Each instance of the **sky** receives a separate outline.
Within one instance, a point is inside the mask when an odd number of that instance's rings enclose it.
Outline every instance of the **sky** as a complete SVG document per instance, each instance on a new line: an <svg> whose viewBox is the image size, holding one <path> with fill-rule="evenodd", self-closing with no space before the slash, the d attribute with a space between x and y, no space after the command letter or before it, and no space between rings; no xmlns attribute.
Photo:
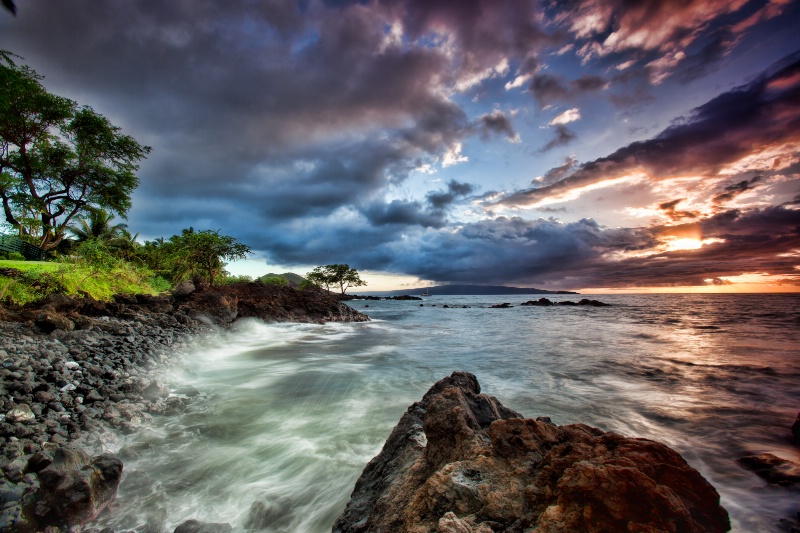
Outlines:
<svg viewBox="0 0 800 533"><path fill-rule="evenodd" d="M0 46L43 75L47 90L92 107L153 151L141 165L127 225L141 240L171 236L190 226L234 236L254 249L251 259L228 268L235 273L306 272L318 264L346 263L360 271L373 290L444 284L476 283L601 292L800 292L800 1L780 0L387 0L365 1L303 0L125 0L17 0L17 16L0 10Z"/></svg>

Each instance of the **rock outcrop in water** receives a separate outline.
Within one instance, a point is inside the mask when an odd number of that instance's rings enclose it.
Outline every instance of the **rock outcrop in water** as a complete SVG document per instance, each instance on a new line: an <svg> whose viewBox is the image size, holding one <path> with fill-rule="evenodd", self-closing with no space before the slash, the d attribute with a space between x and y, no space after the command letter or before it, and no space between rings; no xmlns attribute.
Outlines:
<svg viewBox="0 0 800 533"><path fill-rule="evenodd" d="M663 444L643 439L633 439L580 424L557 426L544 419L526 419L481 392L476 376L459 371L435 384L420 401L410 406L390 435L381 452L367 465L357 482L348 505L333 527L334 532L490 533L500 531L573 532L577 531L722 532L730 529L728 514L720 505L716 490L675 452Z"/></svg>

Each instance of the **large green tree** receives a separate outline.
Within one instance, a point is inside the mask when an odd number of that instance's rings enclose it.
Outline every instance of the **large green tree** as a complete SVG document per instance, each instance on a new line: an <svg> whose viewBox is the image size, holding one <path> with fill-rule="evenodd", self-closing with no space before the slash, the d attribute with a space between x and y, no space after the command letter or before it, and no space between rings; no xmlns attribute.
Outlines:
<svg viewBox="0 0 800 533"><path fill-rule="evenodd" d="M338 287L343 295L349 287L366 286L368 284L361 279L356 269L352 268L347 264L331 264L317 267L306 275L306 279L319 286L324 286L329 292L332 287Z"/></svg>
<svg viewBox="0 0 800 533"><path fill-rule="evenodd" d="M93 209L103 209L124 218L131 205L130 196L138 184L138 164L150 151L149 147L141 145L132 137L121 133L121 129L88 106L80 106L74 101L49 93L41 84L42 77L25 65L16 65L10 52L0 51L0 198L6 221L18 230L19 235L47 250L56 248L74 219Z"/></svg>
<svg viewBox="0 0 800 533"><path fill-rule="evenodd" d="M176 281L195 275L203 276L212 286L225 265L223 260L229 260L245 259L251 251L250 247L237 241L234 237L222 235L217 231L207 230L196 232L192 227L187 230L183 230L181 235L174 235L166 245L169 263L173 269L173 276Z"/></svg>

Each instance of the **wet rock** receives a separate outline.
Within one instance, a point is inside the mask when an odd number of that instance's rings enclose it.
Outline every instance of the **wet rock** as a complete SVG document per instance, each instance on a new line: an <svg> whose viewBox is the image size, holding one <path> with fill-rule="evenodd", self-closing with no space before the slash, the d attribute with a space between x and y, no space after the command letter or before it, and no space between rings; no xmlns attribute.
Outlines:
<svg viewBox="0 0 800 533"><path fill-rule="evenodd" d="M254 501L251 506L247 516L243 524L244 530L262 530L270 528L277 528L288 525L284 523L291 515L291 505L287 502L275 501L277 502Z"/></svg>
<svg viewBox="0 0 800 533"><path fill-rule="evenodd" d="M192 519L184 522L175 528L174 533L228 533L232 531L232 526L227 523L205 523Z"/></svg>
<svg viewBox="0 0 800 533"><path fill-rule="evenodd" d="M745 468L752 471L757 475L766 481L771 484L783 486L790 486L794 485L800 481L800 464L792 461L786 460L769 453L762 453L764 454L753 455L742 457L736 461Z"/></svg>
<svg viewBox="0 0 800 533"><path fill-rule="evenodd" d="M169 396L169 389L161 380L155 380L142 390L142 396L147 399L151 400L155 400L159 398L165 398Z"/></svg>
<svg viewBox="0 0 800 533"><path fill-rule="evenodd" d="M482 394L476 378L470 374L458 372L436 383L421 401L410 406L388 438L381 453L368 464L356 484L349 503L334 525L333 532L404 531L480 532L499 531L571 532L576 531L640 531L723 532L731 528L726 511L719 504L719 495L709 483L674 451L659 443L643 439L632 439L580 424L562 426L525 418L501 405L495 398Z"/></svg>
<svg viewBox="0 0 800 533"><path fill-rule="evenodd" d="M102 455L92 458L79 449L62 447L55 450L52 463L38 473L40 483L39 498L44 505L39 506L38 514L42 523L52 525L64 524L71 525L82 524L95 518L110 502L116 493L121 477L123 465L119 459L110 455Z"/></svg>
<svg viewBox="0 0 800 533"><path fill-rule="evenodd" d="M538 300L530 300L522 303L521 305L526 306L551 306L556 305L552 301L543 297Z"/></svg>
<svg viewBox="0 0 800 533"><path fill-rule="evenodd" d="M5 417L6 421L13 423L15 422L22 423L33 421L36 417L30 406L26 404L20 404L7 412Z"/></svg>
<svg viewBox="0 0 800 533"><path fill-rule="evenodd" d="M490 308L501 308L506 309L504 308L509 308L513 307L511 304L507 303L500 303L502 304L491 305Z"/></svg>
<svg viewBox="0 0 800 533"><path fill-rule="evenodd" d="M800 413L798 413L798 415L791 429L794 439L796 443L800 444Z"/></svg>

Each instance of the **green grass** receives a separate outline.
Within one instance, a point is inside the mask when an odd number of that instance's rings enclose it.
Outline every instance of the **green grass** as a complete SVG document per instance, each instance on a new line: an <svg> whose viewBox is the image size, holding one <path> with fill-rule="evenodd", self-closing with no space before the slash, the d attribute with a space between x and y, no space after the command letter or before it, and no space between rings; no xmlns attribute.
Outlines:
<svg viewBox="0 0 800 533"><path fill-rule="evenodd" d="M12 268L23 271L23 272L36 269L40 269L46 271L54 271L59 269L64 264L57 262L30 261L0 260L0 268Z"/></svg>
<svg viewBox="0 0 800 533"><path fill-rule="evenodd" d="M111 268L99 269L72 263L60 262L0 261L0 268L13 268L25 272L21 278L0 276L0 301L5 301L20 305L43 298L54 292L62 292L72 295L90 296L96 300L109 301L116 294L154 294L164 289L164 280L154 276L152 272L123 262Z"/></svg>

